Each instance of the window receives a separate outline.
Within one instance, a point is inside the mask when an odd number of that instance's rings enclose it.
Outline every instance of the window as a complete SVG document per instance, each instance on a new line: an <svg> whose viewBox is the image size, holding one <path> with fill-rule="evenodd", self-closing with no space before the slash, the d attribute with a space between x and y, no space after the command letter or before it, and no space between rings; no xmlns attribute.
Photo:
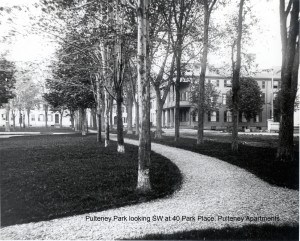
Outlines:
<svg viewBox="0 0 300 241"><path fill-rule="evenodd" d="M231 111L224 111L224 122L232 122L232 115Z"/></svg>
<svg viewBox="0 0 300 241"><path fill-rule="evenodd" d="M226 102L227 94L222 94L222 104L225 105L226 105Z"/></svg>
<svg viewBox="0 0 300 241"><path fill-rule="evenodd" d="M123 106L121 109L122 114L123 112L124 114L125 109Z"/></svg>
<svg viewBox="0 0 300 241"><path fill-rule="evenodd" d="M274 81L273 84L273 88L276 89L278 88L278 81Z"/></svg>
<svg viewBox="0 0 300 241"><path fill-rule="evenodd" d="M227 80L224 80L224 87L227 87Z"/></svg>
<svg viewBox="0 0 300 241"><path fill-rule="evenodd" d="M186 92L186 100L189 101L189 92Z"/></svg>
<svg viewBox="0 0 300 241"><path fill-rule="evenodd" d="M44 115L43 114L39 114L38 119L38 121L44 121Z"/></svg>
<svg viewBox="0 0 300 241"><path fill-rule="evenodd" d="M213 112L208 112L208 121L211 122L219 122L219 111L211 111Z"/></svg>
<svg viewBox="0 0 300 241"><path fill-rule="evenodd" d="M265 81L262 81L262 89L265 89Z"/></svg>
<svg viewBox="0 0 300 241"><path fill-rule="evenodd" d="M216 80L216 86L219 87L219 80Z"/></svg>
<svg viewBox="0 0 300 241"><path fill-rule="evenodd" d="M31 121L35 121L35 115L33 113L31 116Z"/></svg>
<svg viewBox="0 0 300 241"><path fill-rule="evenodd" d="M6 118L4 114L1 114L2 120L6 120Z"/></svg>
<svg viewBox="0 0 300 241"><path fill-rule="evenodd" d="M208 84L211 84L211 80L209 78L208 80Z"/></svg>

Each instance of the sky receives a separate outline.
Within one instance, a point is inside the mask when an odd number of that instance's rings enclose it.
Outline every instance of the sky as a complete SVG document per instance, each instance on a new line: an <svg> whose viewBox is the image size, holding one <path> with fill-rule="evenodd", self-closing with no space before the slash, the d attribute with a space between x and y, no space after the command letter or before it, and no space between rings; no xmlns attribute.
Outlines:
<svg viewBox="0 0 300 241"><path fill-rule="evenodd" d="M0 51L7 49L10 53L8 56L9 59L20 63L29 61L36 63L41 66L54 57L55 49L55 44L51 40L39 35L31 34L25 35L26 31L30 29L32 22L29 17L29 15L39 16L40 11L32 6L33 3L38 2L38 0L0 0L0 7L19 5L30 6L30 12L19 11L13 18L14 24L3 24L5 19L0 14L0 38L7 34L9 30L13 27L16 31L22 33L15 37L11 43L0 43ZM273 66L279 66L281 63L281 51L279 25L278 0L251 0L251 4L254 4L252 10L259 20L258 26L253 35L253 45L247 50L256 55L256 61L259 65L260 68L270 68ZM220 21L222 21L222 12L218 15L221 16Z"/></svg>

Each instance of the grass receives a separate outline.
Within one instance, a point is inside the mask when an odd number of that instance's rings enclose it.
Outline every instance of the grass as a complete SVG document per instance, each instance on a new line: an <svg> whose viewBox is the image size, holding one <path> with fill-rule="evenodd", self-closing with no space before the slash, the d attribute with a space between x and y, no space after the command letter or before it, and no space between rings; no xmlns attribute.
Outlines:
<svg viewBox="0 0 300 241"><path fill-rule="evenodd" d="M54 126L42 127L27 127L23 128L23 127L16 126L15 128L11 127L10 130L12 132L33 132L50 133L48 134L55 132L57 133L62 132L68 132L72 133L76 132L69 127L55 128ZM0 127L0 132L5 132L5 128L4 127ZM9 132L6 133L9 134Z"/></svg>
<svg viewBox="0 0 300 241"><path fill-rule="evenodd" d="M299 240L299 226L295 227L287 226L261 225L248 225L240 228L230 227L219 229L194 230L190 231L182 232L171 234L154 234L148 235L138 239L147 240L209 240Z"/></svg>
<svg viewBox="0 0 300 241"><path fill-rule="evenodd" d="M226 142L224 135L219 142L216 138L216 140L207 140L201 145L196 145L196 139L186 138L180 138L178 142L174 142L174 137L169 136L165 136L160 140L154 139L152 135L152 142L158 143L187 150L206 155L211 156L240 167L252 173L270 184L297 190L299 189L299 150L295 144L295 158L294 162L275 162L276 151L276 147L260 147L243 144L239 144L239 152L236 154L231 151L230 136L227 136ZM243 140L248 141L252 140L259 141L259 137L249 137L249 140L244 135ZM137 139L137 135L125 135L125 137ZM270 140L274 140L272 136Z"/></svg>
<svg viewBox="0 0 300 241"><path fill-rule="evenodd" d="M135 191L137 180L137 171L138 167L137 158L138 147L125 144L126 154L120 154L116 152L117 148L116 143L112 142L111 146L107 148L97 143L95 135L82 136L78 134L72 135L60 135L15 137L6 139L0 139L1 173L1 216L2 226L47 220L62 217L104 210L146 201L172 194L181 185L182 177L178 168L167 159L152 152L152 163L150 175L153 191L147 195L141 195Z"/></svg>

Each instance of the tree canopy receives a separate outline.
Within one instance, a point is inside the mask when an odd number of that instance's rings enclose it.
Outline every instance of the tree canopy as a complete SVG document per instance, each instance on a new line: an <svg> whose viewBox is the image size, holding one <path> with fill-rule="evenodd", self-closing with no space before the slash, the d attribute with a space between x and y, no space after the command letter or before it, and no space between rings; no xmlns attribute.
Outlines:
<svg viewBox="0 0 300 241"><path fill-rule="evenodd" d="M244 77L240 79L239 104L238 105L238 111L244 113L245 118L249 121L251 118L255 118L262 110L262 107L264 103L263 97L263 93L262 93L258 84L253 78L248 78ZM230 90L227 94L227 106L229 110L233 110L232 97L232 91Z"/></svg>
<svg viewBox="0 0 300 241"><path fill-rule="evenodd" d="M4 104L8 103L9 100L15 97L14 90L16 81L14 75L15 71L15 67L14 63L9 61L4 58L3 58L1 59L0 60L0 107Z"/></svg>

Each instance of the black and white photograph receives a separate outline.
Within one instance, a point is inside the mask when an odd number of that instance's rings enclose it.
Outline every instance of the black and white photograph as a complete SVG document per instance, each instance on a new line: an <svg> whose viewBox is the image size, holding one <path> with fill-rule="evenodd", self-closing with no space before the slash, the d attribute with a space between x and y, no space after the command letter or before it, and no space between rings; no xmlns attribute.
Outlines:
<svg viewBox="0 0 300 241"><path fill-rule="evenodd" d="M300 96L298 88L299 72L299 0L0 0L0 141L1 199L0 240L255 240L264 241L299 240L299 154Z"/></svg>

